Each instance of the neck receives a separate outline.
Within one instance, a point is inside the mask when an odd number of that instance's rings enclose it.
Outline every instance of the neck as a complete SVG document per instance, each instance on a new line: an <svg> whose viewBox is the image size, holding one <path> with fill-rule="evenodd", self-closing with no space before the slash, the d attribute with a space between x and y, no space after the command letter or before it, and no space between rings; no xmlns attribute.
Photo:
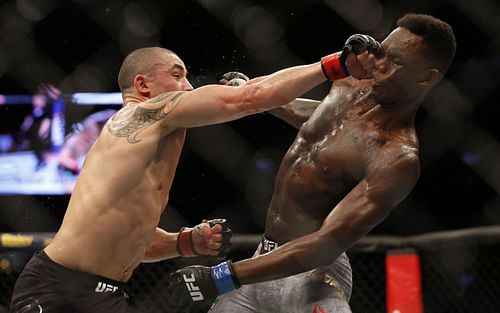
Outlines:
<svg viewBox="0 0 500 313"><path fill-rule="evenodd" d="M134 105L145 101L150 99L144 96L129 93L125 93L122 95L123 101L123 105L124 107L131 104Z"/></svg>
<svg viewBox="0 0 500 313"><path fill-rule="evenodd" d="M375 97L378 104L381 108L381 112L385 112L393 116L395 120L404 121L409 121L413 123L416 114L421 105L425 98L427 93L419 92L421 93L409 93L405 96L401 95L384 99L383 97Z"/></svg>
<svg viewBox="0 0 500 313"><path fill-rule="evenodd" d="M416 103L407 103L399 101L400 102L388 103L378 103L363 115L367 118L368 123L372 122L377 124L379 128L382 128L388 130L394 128L409 127L413 127L416 113L420 105Z"/></svg>

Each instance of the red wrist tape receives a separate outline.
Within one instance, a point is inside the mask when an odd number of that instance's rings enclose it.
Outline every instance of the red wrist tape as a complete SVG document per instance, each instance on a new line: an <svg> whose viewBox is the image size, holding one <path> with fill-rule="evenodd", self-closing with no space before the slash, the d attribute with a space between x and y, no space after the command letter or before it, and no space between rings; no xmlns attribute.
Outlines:
<svg viewBox="0 0 500 313"><path fill-rule="evenodd" d="M181 229L177 237L177 243L176 247L178 252L181 256L188 257L197 255L194 250L192 240L191 233L192 235L192 228L185 228Z"/></svg>
<svg viewBox="0 0 500 313"><path fill-rule="evenodd" d="M326 56L321 59L321 65L323 72L327 78L331 81L344 78L348 76L348 73L345 71L340 59L341 55L341 52L337 52Z"/></svg>

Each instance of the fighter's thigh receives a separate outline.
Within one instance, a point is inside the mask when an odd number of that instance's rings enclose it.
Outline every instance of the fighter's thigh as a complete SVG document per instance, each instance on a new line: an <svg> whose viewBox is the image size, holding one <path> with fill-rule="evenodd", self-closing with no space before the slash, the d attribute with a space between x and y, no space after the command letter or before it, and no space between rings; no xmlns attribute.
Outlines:
<svg viewBox="0 0 500 313"><path fill-rule="evenodd" d="M315 271L309 272L296 287L295 296L291 300L295 302L295 310L292 312L319 313L352 313L349 304L349 298L339 284L328 275L316 269Z"/></svg>
<svg viewBox="0 0 500 313"><path fill-rule="evenodd" d="M74 310L63 300L59 300L60 293L57 285L52 283L50 279L46 279L32 275L21 275L15 285L12 296L10 306L10 312L14 313L21 312L44 312L62 312L67 309Z"/></svg>
<svg viewBox="0 0 500 313"><path fill-rule="evenodd" d="M214 303L208 313L232 313L236 312L241 313L255 313L259 312L256 307L256 302L252 300L253 298L252 294L254 286L250 285L246 285L248 286L243 286L239 289L229 293L219 296Z"/></svg>
<svg viewBox="0 0 500 313"><path fill-rule="evenodd" d="M71 302L74 307L79 309L70 312L89 313L137 313L148 312L148 308L143 308L130 305L122 293L117 293L115 294L111 294L85 295L81 295L77 298L74 298Z"/></svg>

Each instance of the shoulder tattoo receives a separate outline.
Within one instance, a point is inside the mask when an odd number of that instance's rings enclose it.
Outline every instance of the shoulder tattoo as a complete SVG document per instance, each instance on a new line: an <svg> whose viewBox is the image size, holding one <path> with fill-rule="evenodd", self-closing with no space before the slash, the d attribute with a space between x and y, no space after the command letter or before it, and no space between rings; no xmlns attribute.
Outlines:
<svg viewBox="0 0 500 313"><path fill-rule="evenodd" d="M107 125L107 129L113 136L120 137L126 137L129 143L139 143L142 139L138 138L141 132L149 126L163 119L175 106L179 101L184 93L185 92L175 92L173 93L164 93L146 101L148 103L153 103L164 102L160 107L151 109L138 105L132 108L126 107L117 112L110 120Z"/></svg>

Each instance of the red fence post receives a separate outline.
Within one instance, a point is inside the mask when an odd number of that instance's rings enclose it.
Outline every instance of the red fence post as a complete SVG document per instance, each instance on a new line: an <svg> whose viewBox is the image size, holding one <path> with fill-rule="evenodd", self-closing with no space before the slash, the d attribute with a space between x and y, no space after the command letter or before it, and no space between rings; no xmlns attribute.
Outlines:
<svg viewBox="0 0 500 313"><path fill-rule="evenodd" d="M414 249L405 249L401 250L389 250L386 257L386 287L387 313L423 313L420 260L419 257Z"/></svg>

